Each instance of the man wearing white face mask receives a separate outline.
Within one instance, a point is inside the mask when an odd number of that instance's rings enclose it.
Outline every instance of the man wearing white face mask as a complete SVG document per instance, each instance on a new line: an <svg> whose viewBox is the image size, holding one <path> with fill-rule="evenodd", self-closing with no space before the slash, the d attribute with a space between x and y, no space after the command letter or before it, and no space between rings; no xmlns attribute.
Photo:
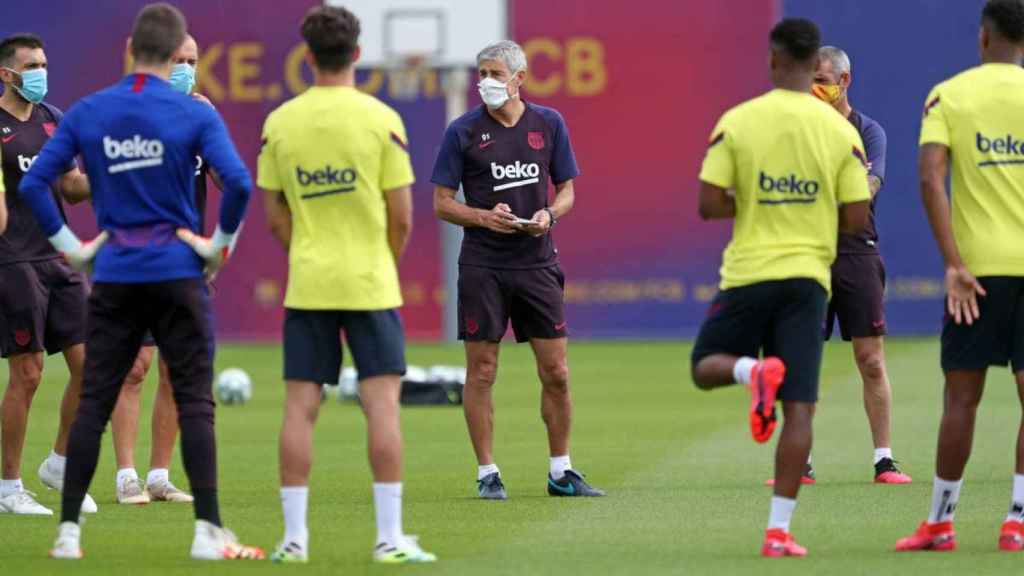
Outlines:
<svg viewBox="0 0 1024 576"><path fill-rule="evenodd" d="M563 306L564 279L550 232L557 220L567 215L574 203L574 180L579 173L564 120L558 111L523 101L519 93L528 67L522 48L509 40L485 47L477 56L480 95L485 104L454 121L448 128L433 171L435 213L442 219L465 228L459 267L459 338L465 341L468 374L464 396L465 415L478 464L478 494L483 499L504 500L508 496L492 453L493 433L492 388L495 382L500 342L510 321L518 342L529 342L534 352L542 385L542 413L548 432L551 465L546 487L551 496L604 496L604 492L590 486L570 464L569 443L572 407L569 391L567 359L567 327ZM460 185L466 195L465 205L455 199ZM549 179L556 189L554 199L549 204Z"/></svg>

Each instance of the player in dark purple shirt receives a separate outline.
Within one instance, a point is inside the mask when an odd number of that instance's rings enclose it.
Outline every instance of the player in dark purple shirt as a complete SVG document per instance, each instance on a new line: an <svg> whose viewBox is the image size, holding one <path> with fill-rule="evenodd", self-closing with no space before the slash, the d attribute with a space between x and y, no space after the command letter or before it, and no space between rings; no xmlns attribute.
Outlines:
<svg viewBox="0 0 1024 576"><path fill-rule="evenodd" d="M41 482L59 490L62 482L67 441L81 389L84 360L85 320L87 293L86 279L63 261L39 226L29 206L17 192L22 178L63 118L61 111L45 102L47 61L42 41L33 35L15 35L0 41L0 78L4 85L0 103L0 144L6 193L5 206L9 214L8 228L0 236L0 356L8 359L10 375L2 406L5 421L2 436L2 479L0 483L0 513L35 514L53 514L38 504L24 488L20 475L21 460L31 403L42 376L44 351L49 354L63 353L70 375L61 409L61 419L53 451L39 469ZM88 198L88 181L72 163L53 189L59 208L61 198L74 204ZM87 497L82 510L96 512L96 503Z"/></svg>
<svg viewBox="0 0 1024 576"><path fill-rule="evenodd" d="M875 483L902 484L911 482L911 478L897 468L891 451L891 388L886 369L883 341L886 330L884 305L885 269L878 247L878 235L875 224L876 199L885 179L887 141L885 132L879 124L861 112L853 109L849 101L848 90L851 83L851 68L849 56L839 48L826 46L819 50L820 59L815 78L814 94L846 117L858 129L864 144L869 166L869 185L872 195L869 223L862 233L855 235L840 234L837 257L832 268L832 295L825 327L825 338L830 337L837 318L843 340L852 341L855 360L863 380L865 410L867 414L875 448L874 455Z"/></svg>
<svg viewBox="0 0 1024 576"><path fill-rule="evenodd" d="M511 320L517 342L531 342L543 388L542 412L548 431L551 458L547 490L553 496L601 496L605 493L588 485L570 463L569 442L572 409L568 386L567 329L563 304L564 279L550 231L557 221L569 212L574 202L573 180L579 173L565 123L558 111L523 101L518 93L526 74L526 59L521 47L509 40L486 47L478 55L479 88L484 104L451 123L446 132L433 171L435 213L442 219L465 228L459 265L458 302L459 338L465 341L468 373L464 399L465 414L478 463L478 493L484 499L505 499L507 495L492 454L493 432L492 388L495 382L500 342ZM460 186L465 194L465 205L455 200ZM555 187L554 201L549 203L549 184Z"/></svg>

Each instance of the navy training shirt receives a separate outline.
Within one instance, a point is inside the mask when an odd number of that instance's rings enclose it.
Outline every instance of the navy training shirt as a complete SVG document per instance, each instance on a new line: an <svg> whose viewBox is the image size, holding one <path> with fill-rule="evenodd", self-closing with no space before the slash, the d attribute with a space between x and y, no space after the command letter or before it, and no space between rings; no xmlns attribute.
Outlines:
<svg viewBox="0 0 1024 576"><path fill-rule="evenodd" d="M21 183L19 192L30 205L46 236L54 235L64 223L47 187L77 154L82 155L90 183L93 205L100 229L109 233L111 238L98 254L94 266L94 281L114 283L139 283L203 277L204 262L190 247L176 237L176 228L187 228L201 233L195 193L196 157L200 156L216 170L224 186L220 212L220 228L229 235L237 230L244 215L253 183L219 115L212 107L173 90L167 81L152 75L132 74L110 87L85 98L72 107Z"/></svg>
<svg viewBox="0 0 1024 576"><path fill-rule="evenodd" d="M853 110L848 119L858 131L862 139L869 168L869 174L878 177L881 182L885 182L887 142L886 133L879 123L861 112ZM856 234L839 234L838 253L843 254L878 254L878 244L879 238L876 226L876 220L875 211L879 191L871 200L868 224L862 231Z"/></svg>
<svg viewBox="0 0 1024 576"><path fill-rule="evenodd" d="M559 185L578 176L579 171L564 119L556 110L527 102L525 112L514 127L505 127L492 117L482 105L452 122L447 129L430 180L435 184L457 190L461 183L468 207L491 211L498 203L507 203L516 216L529 219L538 211L548 206L549 181ZM546 267L557 263L557 252L550 234L534 237L526 233L502 234L480 227L466 227L459 261L461 265L508 269L530 269Z"/></svg>

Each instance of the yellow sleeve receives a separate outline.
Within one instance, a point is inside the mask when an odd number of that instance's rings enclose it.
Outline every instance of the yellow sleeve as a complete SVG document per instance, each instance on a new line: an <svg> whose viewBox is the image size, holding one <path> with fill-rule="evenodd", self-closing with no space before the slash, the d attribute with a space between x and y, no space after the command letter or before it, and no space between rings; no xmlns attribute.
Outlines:
<svg viewBox="0 0 1024 576"><path fill-rule="evenodd" d="M408 141L404 124L400 116L391 110L390 119L387 126L388 131L383 149L379 184L382 192L396 189L411 185L415 180L408 148Z"/></svg>
<svg viewBox="0 0 1024 576"><path fill-rule="evenodd" d="M275 151L276 143L273 132L273 114L266 119L263 130L261 149L258 157L257 172L257 186L265 190L280 191L284 189L278 173Z"/></svg>
<svg viewBox="0 0 1024 576"><path fill-rule="evenodd" d="M920 135L919 145L933 143L951 147L950 127L945 112L946 107L939 92L939 87L935 87L929 95L926 100Z"/></svg>
<svg viewBox="0 0 1024 576"><path fill-rule="evenodd" d="M837 198L839 205L871 200L871 195L868 182L867 159L859 134L850 126L848 142L849 150L845 152L846 157L842 164L837 184Z"/></svg>
<svg viewBox="0 0 1024 576"><path fill-rule="evenodd" d="M730 131L730 124L727 116L723 116L712 131L706 154L699 177L700 181L725 189L735 188L735 160L732 148L732 141L734 136Z"/></svg>

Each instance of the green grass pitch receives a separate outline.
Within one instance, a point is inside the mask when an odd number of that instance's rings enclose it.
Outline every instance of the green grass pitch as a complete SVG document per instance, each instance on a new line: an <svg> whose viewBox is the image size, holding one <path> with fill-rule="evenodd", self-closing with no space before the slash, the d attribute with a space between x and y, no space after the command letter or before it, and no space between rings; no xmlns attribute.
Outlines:
<svg viewBox="0 0 1024 576"><path fill-rule="evenodd" d="M404 413L406 498L405 527L442 560L435 566L375 567L369 561L374 532L363 420L356 407L330 402L322 407L317 436L310 511L311 565L280 567L267 562L200 564L187 559L192 527L190 506L163 504L131 508L114 504L114 460L109 434L105 436L101 462L91 491L101 509L83 525L84 561L60 563L45 558L55 532L56 519L0 515L0 574L187 574L206 573L385 574L403 571L419 574L872 574L1005 573L1018 569L1024 558L997 552L997 531L1007 508L1020 408L1007 371L992 372L957 518L960 549L952 554L896 555L891 550L896 539L912 531L927 511L942 390L937 339L890 340L888 361L895 391L894 450L916 482L908 487L872 485L871 444L861 401L861 389L848 344L827 347L814 454L820 484L803 489L792 529L811 554L808 558L769 561L758 558L770 492L761 483L770 475L773 447L753 444L747 429L747 396L740 388L702 394L689 383L687 343L577 343L569 350L575 405L573 463L610 496L599 500L551 499L545 494L546 440L539 414L539 388L528 347L505 345L496 393L496 454L512 498L505 503L474 500L475 465L460 408L405 409ZM276 444L281 412L280 351L277 347L223 346L217 367L242 366L254 377L254 400L246 406L218 408L221 507L225 522L247 542L271 549L282 533L278 493ZM22 477L45 505L59 508L59 496L42 488L35 473L55 434L58 402L65 376L61 358L53 357L33 409ZM410 364L460 363L463 355L459 346L412 346L409 351ZM148 418L143 421L137 455L143 475L148 456ZM177 455L171 478L188 487ZM155 383L151 373L143 412L148 415Z"/></svg>

